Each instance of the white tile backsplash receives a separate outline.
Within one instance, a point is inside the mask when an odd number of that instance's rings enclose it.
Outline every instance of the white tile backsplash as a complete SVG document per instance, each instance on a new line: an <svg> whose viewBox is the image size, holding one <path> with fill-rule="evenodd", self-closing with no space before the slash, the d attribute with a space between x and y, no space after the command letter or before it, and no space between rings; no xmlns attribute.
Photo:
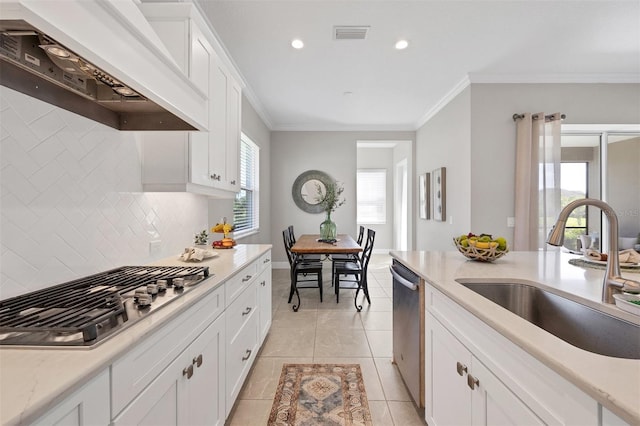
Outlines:
<svg viewBox="0 0 640 426"><path fill-rule="evenodd" d="M184 193L142 193L139 151L135 132L121 132L0 86L0 155L1 159L0 206L0 298L3 299L123 265L143 264L159 258L180 254L183 248L193 243L193 234L208 227L208 202L205 197ZM153 257L149 255L149 241L161 240L161 248Z"/></svg>

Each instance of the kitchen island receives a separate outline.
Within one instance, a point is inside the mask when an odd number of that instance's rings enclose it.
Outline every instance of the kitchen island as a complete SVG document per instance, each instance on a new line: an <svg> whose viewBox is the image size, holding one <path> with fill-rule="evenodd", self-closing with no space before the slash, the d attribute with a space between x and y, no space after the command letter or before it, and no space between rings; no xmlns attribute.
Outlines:
<svg viewBox="0 0 640 426"><path fill-rule="evenodd" d="M458 283L456 280L510 282L524 283L559 293L565 297L635 324L640 324L640 317L621 310L617 306L601 303L603 270L573 266L567 262L577 256L558 252L512 252L492 263L469 261L458 252L428 252L416 251L408 252L390 251L391 256L407 266L425 280L425 286L433 292L443 295L466 314L507 339L516 349L533 358L602 406L629 424L640 424L640 360L616 358L591 353L573 346L532 324ZM640 278L637 273L623 271L623 275L636 280ZM601 419L606 416L594 404L593 409ZM427 312L432 301L426 300ZM631 340L640 336L628 336ZM473 389L471 381L468 386Z"/></svg>
<svg viewBox="0 0 640 426"><path fill-rule="evenodd" d="M113 381L119 376L127 380L127 374L120 374L113 366L129 367L125 361L140 348L146 348L146 352L137 355L137 359L143 360L149 356L158 356L168 363L190 354L182 354L182 348L172 346L199 340L198 333L208 326L208 321L214 320L219 325L220 335L224 337L225 323L217 321L225 315L220 313L237 301L244 301L244 295L261 288L269 289L268 317L265 323L267 330L271 319L270 295L270 245L239 245L230 250L217 250L218 256L201 261L186 263L178 260L178 255L152 263L153 266L209 266L210 276L181 297L93 348L79 347L22 347L4 346L0 348L0 425L32 424L84 389L104 397L93 404L85 405L84 412L96 407L108 416L104 424L115 423L135 402L123 409L131 400L123 401L121 407L116 410L114 401L141 386L145 389L140 395L133 394L137 402L142 401L141 395L159 381L154 377L166 368L155 360L136 367L130 376L131 380L149 367L149 378L142 379L128 388L116 389ZM193 377L197 379L201 364L211 369L212 356L206 356L193 365ZM263 326L259 304L247 318L258 317ZM168 351L159 351L155 346L144 346L154 342L167 345ZM225 395L219 395L222 399L222 423L230 408L225 409ZM247 368L237 374L234 380L243 381ZM221 351L230 344L222 338ZM248 359L249 364L259 348L254 348L253 357ZM261 278L268 275L268 286ZM218 300L216 307L208 302ZM173 332L165 339L163 333ZM259 320L254 318L256 329ZM70 413L76 409L71 405Z"/></svg>

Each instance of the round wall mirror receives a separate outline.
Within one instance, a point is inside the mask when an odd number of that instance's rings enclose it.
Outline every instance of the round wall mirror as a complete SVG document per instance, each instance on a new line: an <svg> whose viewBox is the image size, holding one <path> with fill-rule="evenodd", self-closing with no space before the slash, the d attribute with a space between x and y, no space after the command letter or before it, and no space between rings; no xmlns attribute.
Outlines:
<svg viewBox="0 0 640 426"><path fill-rule="evenodd" d="M324 196L326 185L334 181L328 174L317 170L309 170L299 175L294 182L292 189L292 196L297 206L302 210L309 213L322 213L324 210L317 200L319 189Z"/></svg>

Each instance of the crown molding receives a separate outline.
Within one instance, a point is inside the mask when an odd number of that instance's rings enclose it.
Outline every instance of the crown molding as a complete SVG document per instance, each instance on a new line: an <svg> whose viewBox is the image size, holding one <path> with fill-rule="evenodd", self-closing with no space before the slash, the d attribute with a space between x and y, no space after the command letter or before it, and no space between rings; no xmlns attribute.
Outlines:
<svg viewBox="0 0 640 426"><path fill-rule="evenodd" d="M421 128L425 124L432 118L443 108L472 83L468 75L461 80L448 92L431 108L422 116L422 118L415 123L414 130Z"/></svg>
<svg viewBox="0 0 640 426"><path fill-rule="evenodd" d="M583 84L604 83L613 84L640 83L640 73L570 73L566 74L562 73L550 74L493 74L471 73L468 76L471 83L500 83L504 84L513 83L521 84L560 83L568 84L572 83Z"/></svg>
<svg viewBox="0 0 640 426"><path fill-rule="evenodd" d="M333 131L337 132L342 131L360 131L364 132L369 131L406 131L413 132L416 130L413 124L388 124L383 125L371 124L342 124L330 123L325 125L314 123L308 123L306 124L282 124L274 125L271 131Z"/></svg>

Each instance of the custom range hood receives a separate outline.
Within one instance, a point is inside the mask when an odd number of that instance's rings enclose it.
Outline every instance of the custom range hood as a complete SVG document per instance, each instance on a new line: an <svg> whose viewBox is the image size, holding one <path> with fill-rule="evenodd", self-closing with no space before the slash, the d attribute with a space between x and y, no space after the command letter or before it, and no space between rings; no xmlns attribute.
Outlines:
<svg viewBox="0 0 640 426"><path fill-rule="evenodd" d="M23 0L12 2L0 0L0 81L2 85L119 130L206 130L206 97L184 74L166 53L163 46L155 40L135 4L128 0L113 0L49 2ZM74 9L85 17L74 15ZM24 19L4 19L8 16Z"/></svg>

